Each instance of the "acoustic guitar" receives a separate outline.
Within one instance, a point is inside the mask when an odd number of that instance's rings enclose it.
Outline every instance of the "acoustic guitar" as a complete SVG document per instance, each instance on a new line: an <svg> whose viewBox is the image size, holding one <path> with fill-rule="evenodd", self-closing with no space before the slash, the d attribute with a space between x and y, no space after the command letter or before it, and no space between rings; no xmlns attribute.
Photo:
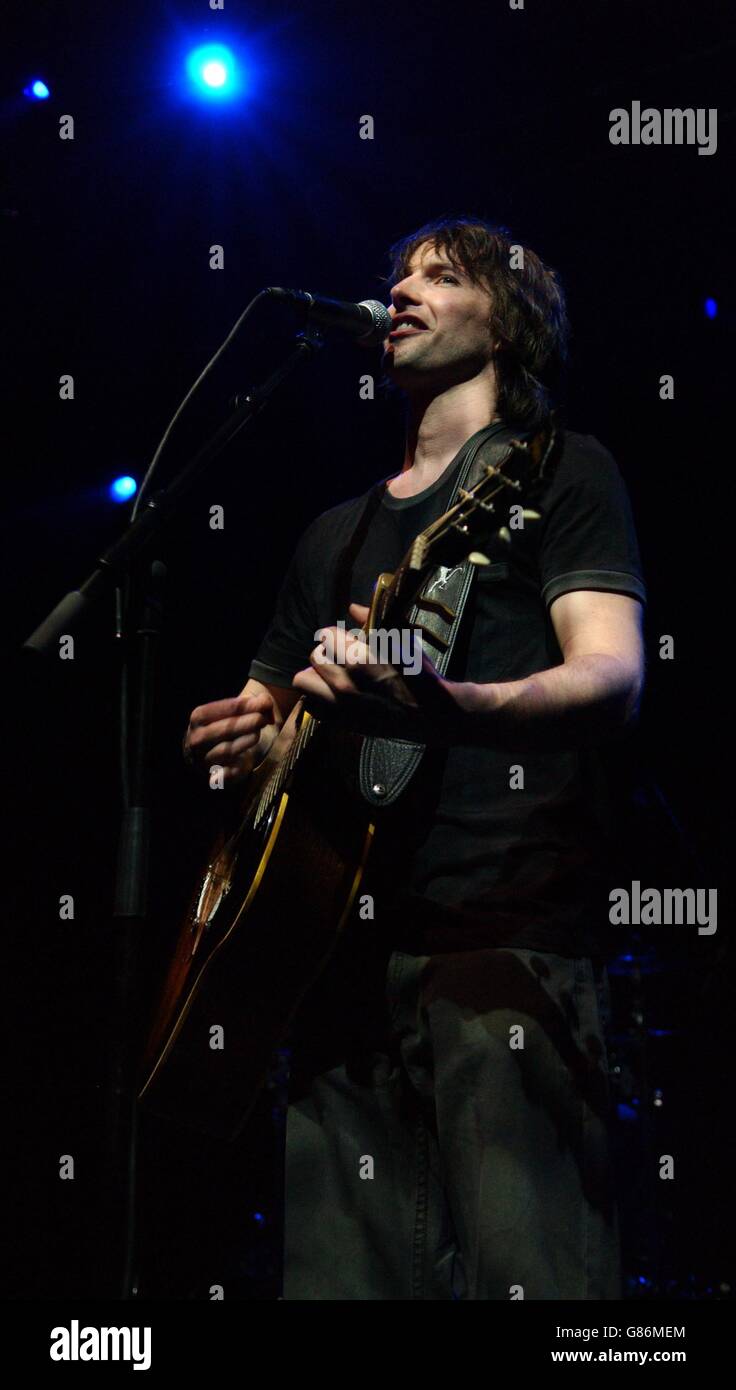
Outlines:
<svg viewBox="0 0 736 1390"><path fill-rule="evenodd" d="M357 769L362 737L334 731L311 716L299 699L263 761L248 780L244 795L231 808L193 895L155 1013L143 1060L139 1101L170 1120L217 1137L234 1138L242 1131L266 1078L273 1057L303 997L323 969L356 902L377 826L359 792ZM414 604L430 605L421 594L434 567L489 563L486 555L472 548L495 533L508 543L509 508L531 502L550 451L549 439L542 432L529 442L513 439L499 461L485 466L479 481L444 514L416 537L395 573L378 576L365 631L402 627Z"/></svg>

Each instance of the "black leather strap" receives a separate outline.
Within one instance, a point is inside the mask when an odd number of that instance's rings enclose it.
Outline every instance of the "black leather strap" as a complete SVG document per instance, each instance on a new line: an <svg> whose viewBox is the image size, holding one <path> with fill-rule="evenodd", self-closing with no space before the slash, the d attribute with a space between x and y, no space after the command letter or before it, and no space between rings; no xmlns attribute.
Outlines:
<svg viewBox="0 0 736 1390"><path fill-rule="evenodd" d="M438 567L430 573L418 599L407 618L407 626L421 630L422 643L439 673L444 676L448 667L475 572L475 566L467 560L454 568ZM362 796L371 806L380 807L392 804L404 791L426 751L426 745L395 739L368 737L363 740L359 763L359 782ZM460 489L472 487L487 464L496 462L507 453L510 439L528 437L522 432L506 426L500 431L497 423L479 432L468 441L467 454L460 466L454 490L446 510L459 500Z"/></svg>

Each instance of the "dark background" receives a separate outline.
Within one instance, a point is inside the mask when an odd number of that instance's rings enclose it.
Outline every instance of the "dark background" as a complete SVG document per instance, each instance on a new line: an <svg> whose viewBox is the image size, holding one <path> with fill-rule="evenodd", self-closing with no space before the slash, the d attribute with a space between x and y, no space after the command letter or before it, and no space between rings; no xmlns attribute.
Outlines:
<svg viewBox="0 0 736 1390"><path fill-rule="evenodd" d="M94 1294L100 1259L97 1207L112 956L109 924L118 806L116 651L109 603L79 632L74 662L25 660L20 644L64 592L77 586L124 524L126 510L108 502L106 485L121 472L140 477L175 407L253 294L268 283L303 287L347 300L385 296L386 248L399 236L437 214L473 212L504 224L562 274L574 331L566 404L570 427L595 434L616 456L631 491L648 582L649 684L637 746L639 796L632 806L633 876L669 885L720 888L718 934L708 939L685 927L629 943L650 962L641 985L646 1024L663 1037L632 1040L638 983L625 962L615 967L621 1158L629 1293L680 1298L726 1296L730 1275L728 1111L730 970L727 866L732 858L730 750L733 239L734 40L722 4L591 0L528 0L523 12L495 3L228 3L221 15L199 0L27 4L6 4L0 100L6 158L2 205L5 365L3 554L5 563L7 833L7 1004L10 1297ZM386 400L360 401L357 378L379 360L335 341L210 472L156 548L169 571L156 735L153 903L140 989L148 997L210 831L210 806L181 766L180 740L192 706L239 691L295 542L308 519L401 466L401 415ZM150 1296L203 1297L224 1267L231 1296L273 1298L277 1283L279 1095L266 1098L248 1146L199 1156L176 1186L177 1163L160 1150L161 1224L147 1278ZM177 429L159 475L164 482L222 417L232 392L261 379L290 338L288 320L254 318ZM718 108L718 151L707 158L694 147L612 147L609 110L638 100L645 106ZM241 47L252 70L252 90L239 105L216 108L184 99L178 74L187 49L210 39ZM675 1184L652 1183L652 1154L675 1154ZM32 105L19 94L34 76L47 80L52 99ZM75 1155L75 1181L58 1181L59 1154ZM75 921L58 921L60 894L74 894ZM225 505L225 532L209 530L211 504ZM75 401L59 401L59 376L74 375ZM58 119L73 114L75 141L58 140ZM225 271L207 266L212 243L225 246ZM659 377L674 374L675 400L659 400ZM658 659L660 634L674 636L675 660ZM358 139L361 115L375 117L375 140ZM705 296L718 300L718 317L705 317Z"/></svg>

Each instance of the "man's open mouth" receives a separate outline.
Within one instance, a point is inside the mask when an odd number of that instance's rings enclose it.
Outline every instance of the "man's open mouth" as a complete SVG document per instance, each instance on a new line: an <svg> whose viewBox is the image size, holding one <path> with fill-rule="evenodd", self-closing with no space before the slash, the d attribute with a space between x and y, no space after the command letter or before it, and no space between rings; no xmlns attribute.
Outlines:
<svg viewBox="0 0 736 1390"><path fill-rule="evenodd" d="M427 326L417 319L401 317L389 334L389 339L401 336L407 336L411 333L426 331Z"/></svg>

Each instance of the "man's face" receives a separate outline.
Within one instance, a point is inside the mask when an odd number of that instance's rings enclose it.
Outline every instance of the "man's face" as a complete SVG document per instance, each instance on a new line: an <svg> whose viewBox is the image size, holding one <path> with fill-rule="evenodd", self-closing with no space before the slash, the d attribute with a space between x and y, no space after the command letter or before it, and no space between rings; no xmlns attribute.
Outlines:
<svg viewBox="0 0 736 1390"><path fill-rule="evenodd" d="M473 283L464 271L455 268L431 242L422 244L413 255L406 276L392 287L389 311L395 326L384 343L383 369L405 391L433 394L454 384L474 378L484 371L490 373L494 347L488 326L492 301L490 291Z"/></svg>

